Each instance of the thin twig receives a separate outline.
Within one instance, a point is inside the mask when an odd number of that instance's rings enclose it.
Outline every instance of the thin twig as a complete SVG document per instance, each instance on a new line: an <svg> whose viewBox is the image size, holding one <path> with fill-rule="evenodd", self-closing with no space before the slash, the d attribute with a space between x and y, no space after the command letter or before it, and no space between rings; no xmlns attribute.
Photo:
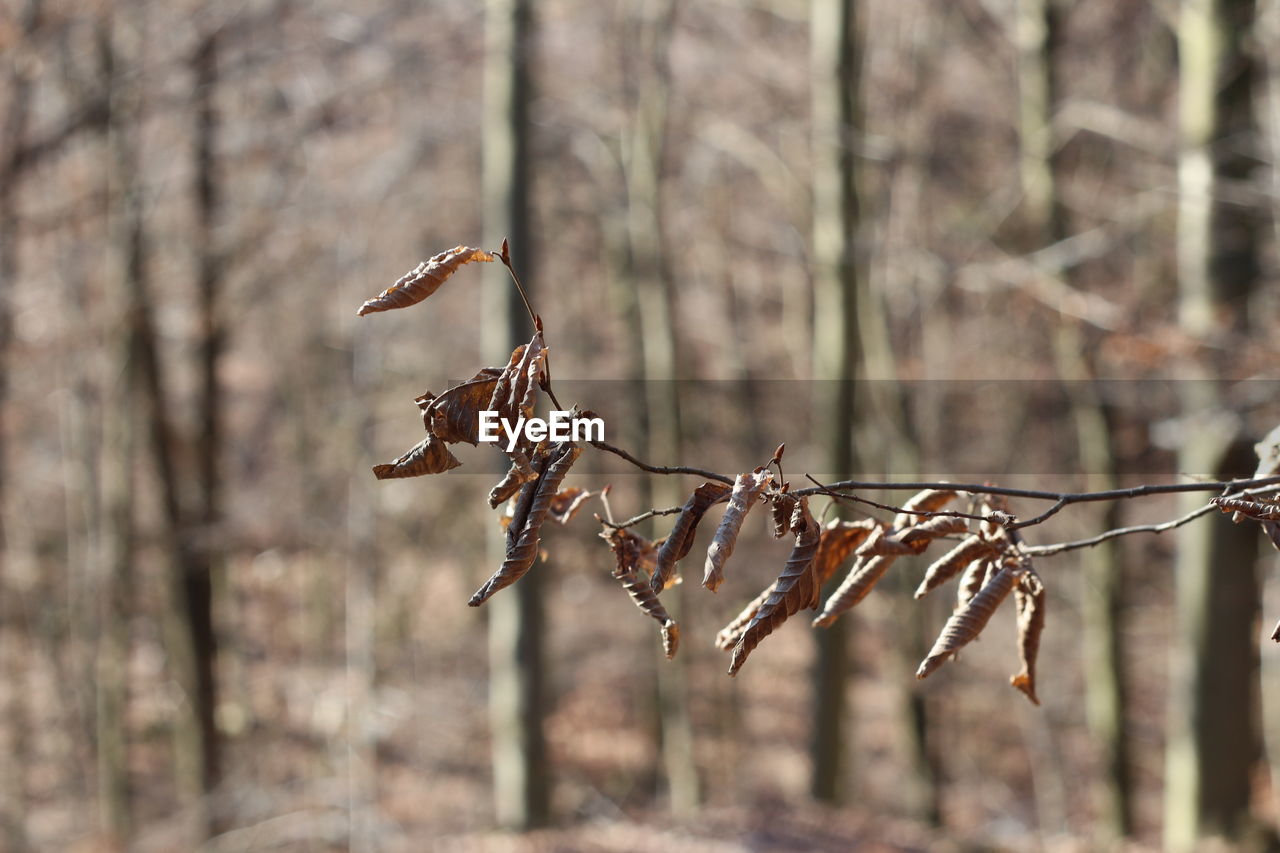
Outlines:
<svg viewBox="0 0 1280 853"><path fill-rule="evenodd" d="M670 515L679 513L683 507L677 506L663 509L652 509L619 523L612 522L612 518L600 518L601 523L613 529L624 529L654 517Z"/></svg>
<svg viewBox="0 0 1280 853"><path fill-rule="evenodd" d="M520 279L510 261L508 240L504 238L501 249L494 254L499 258L507 269L518 290L531 321L535 326L539 325L538 321L529 299Z"/></svg>
<svg viewBox="0 0 1280 853"><path fill-rule="evenodd" d="M872 506L879 509L896 513L904 513L924 517L945 516L980 521L990 520L990 516L978 515L955 511L940 510L930 511L916 510L884 504L852 494L846 495L832 490L806 472L805 477L818 486L822 493L838 501L851 501ZM796 494L813 490L802 490Z"/></svg>
<svg viewBox="0 0 1280 853"><path fill-rule="evenodd" d="M989 485L942 482L910 482L844 481L828 484L824 489L841 492L848 490L903 490L946 489L971 493L1063 502L1069 504L1134 498L1152 495L1204 491L1234 491L1251 487L1280 485L1280 475L1265 478L1156 485L1148 484L1133 487L1093 492L1070 493L1010 488ZM796 496L822 493L823 488L809 488L795 491ZM1029 522L1021 522L1018 526L1028 526Z"/></svg>
<svg viewBox="0 0 1280 853"><path fill-rule="evenodd" d="M730 485L734 483L733 479L722 474L704 469L688 466L656 466L645 463L639 460L626 451L600 440L592 440L591 444L599 449L612 453L620 457L646 472L666 475L675 474L688 474L718 481Z"/></svg>
<svg viewBox="0 0 1280 853"><path fill-rule="evenodd" d="M1049 556L1086 547L1091 547L1120 536L1143 532L1160 533L1183 525L1210 512L1216 508L1214 504L1207 504L1177 519L1157 524L1141 525L1113 529L1087 539L1041 546L1026 546L1022 550L1030 556Z"/></svg>

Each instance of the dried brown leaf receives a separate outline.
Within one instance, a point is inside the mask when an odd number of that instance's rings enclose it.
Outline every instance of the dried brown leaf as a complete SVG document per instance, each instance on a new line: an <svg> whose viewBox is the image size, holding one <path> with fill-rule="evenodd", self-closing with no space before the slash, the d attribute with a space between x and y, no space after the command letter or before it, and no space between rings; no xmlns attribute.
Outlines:
<svg viewBox="0 0 1280 853"><path fill-rule="evenodd" d="M959 493L953 490L944 490L927 489L916 494L903 505L904 512L900 512L895 516L892 526L899 529L916 525L925 520L925 516L917 514L934 512L943 508L953 500L957 498Z"/></svg>
<svg viewBox="0 0 1280 853"><path fill-rule="evenodd" d="M414 477L429 474L441 473L456 467L462 464L451 453L445 444L430 434L393 463L375 465L372 470L378 480Z"/></svg>
<svg viewBox="0 0 1280 853"><path fill-rule="evenodd" d="M1261 524L1264 532L1277 551L1280 551L1280 523L1273 521L1262 521Z"/></svg>
<svg viewBox="0 0 1280 853"><path fill-rule="evenodd" d="M1223 512L1234 512L1238 515L1258 521L1280 521L1280 507L1274 503L1226 497L1217 497L1209 501Z"/></svg>
<svg viewBox="0 0 1280 853"><path fill-rule="evenodd" d="M737 616L718 632L715 641L715 646L722 651L730 651L736 646L744 631L754 618L759 609L775 591L776 581L771 583L744 608Z"/></svg>
<svg viewBox="0 0 1280 853"><path fill-rule="evenodd" d="M660 624L666 658L673 658L678 648L679 630L676 620L672 619L649 584L647 571L653 564L657 550L655 544L626 529L613 528L601 534L614 550L615 566L612 574L622 585L638 608Z"/></svg>
<svg viewBox="0 0 1280 853"><path fill-rule="evenodd" d="M957 590L957 600L954 610L958 611L967 606L983 587L989 575L992 574L997 564L995 560L987 558L973 561L966 567L961 577Z"/></svg>
<svg viewBox="0 0 1280 853"><path fill-rule="evenodd" d="M917 678L923 679L938 669L945 661L978 636L988 623L993 613L1013 589L1021 572L1016 563L1010 561L999 568L978 593L965 607L952 614L932 648L917 670Z"/></svg>
<svg viewBox="0 0 1280 853"><path fill-rule="evenodd" d="M965 519L952 516L934 516L918 524L908 528L895 535L897 539L907 545L914 545L921 541L928 543L937 538L967 532L967 524Z"/></svg>
<svg viewBox="0 0 1280 853"><path fill-rule="evenodd" d="M469 606L479 606L498 591L514 583L528 571L538 555L538 533L549 511L552 500L569 469L581 453L581 447L572 443L563 443L538 456L537 465L539 476L536 481L525 485L512 520L507 529L507 547L504 561L498 570L470 599Z"/></svg>
<svg viewBox="0 0 1280 853"><path fill-rule="evenodd" d="M578 487L568 487L557 492L552 500L549 512L549 519L563 525L568 524L586 502L594 493Z"/></svg>
<svg viewBox="0 0 1280 853"><path fill-rule="evenodd" d="M513 352L508 363L499 376L487 408L514 423L518 417L530 418L533 414L538 390L544 378L548 351L545 345L542 332L538 330L528 344L518 346ZM505 430L499 429L500 434L505 434Z"/></svg>
<svg viewBox="0 0 1280 853"><path fill-rule="evenodd" d="M714 593L724 581L723 568L733 551L745 517L774 476L764 468L758 468L754 471L738 475L729 498L728 506L708 550L705 563L703 585Z"/></svg>
<svg viewBox="0 0 1280 853"><path fill-rule="evenodd" d="M727 498L731 487L717 482L705 482L697 487L683 506L671 532L658 550L652 584L655 592L660 592L675 584L675 565L688 554L692 547L699 522L711 506Z"/></svg>
<svg viewBox="0 0 1280 853"><path fill-rule="evenodd" d="M465 442L475 446L479 440L479 412L485 409L491 398L501 372L495 368L485 368L472 379L448 389L435 398L428 394L416 399L423 412L424 426L440 440L448 443Z"/></svg>
<svg viewBox="0 0 1280 853"><path fill-rule="evenodd" d="M463 265L472 262L491 262L495 258L489 253L473 247L458 246L434 256L419 265L377 296L363 303L357 312L359 317L372 313L408 307L426 299Z"/></svg>
<svg viewBox="0 0 1280 853"><path fill-rule="evenodd" d="M1010 678L1011 685L1022 692L1036 705L1040 704L1036 691L1036 663L1046 616L1045 591L1042 581L1033 569L1028 569L1019 576L1014 592L1017 613L1018 643L1021 671Z"/></svg>
<svg viewBox="0 0 1280 853"><path fill-rule="evenodd" d="M860 557L883 556L903 556L921 553L928 546L928 540L918 541L910 546L897 538L898 531L891 531L882 527L877 527L858 548L855 553Z"/></svg>
<svg viewBox="0 0 1280 853"><path fill-rule="evenodd" d="M774 538L782 538L789 532L790 520L796 506L796 498L785 491L788 486L784 485L783 491L774 495L770 502L771 515L773 524L772 531Z"/></svg>
<svg viewBox="0 0 1280 853"><path fill-rule="evenodd" d="M734 648L729 674L735 675L755 647L792 615L799 611L816 605L820 592L820 586L814 572L814 562L821 536L820 528L809 511L807 498L799 498L788 527L795 537L792 551L781 573L772 585L772 591L766 600L759 605L751 621L742 632Z"/></svg>
<svg viewBox="0 0 1280 853"><path fill-rule="evenodd" d="M975 561L996 554L996 546L976 535L971 535L928 567L924 578L914 594L914 598L918 599L945 583Z"/></svg>
<svg viewBox="0 0 1280 853"><path fill-rule="evenodd" d="M877 555L857 560L838 588L829 597L824 605L821 613L812 621L813 627L826 627L832 624L844 613L861 602L897 559L897 555Z"/></svg>
<svg viewBox="0 0 1280 853"><path fill-rule="evenodd" d="M490 507L494 508L514 495L524 486L537 479L537 473L526 456L522 453L513 454L513 461L504 478L489 491L488 500Z"/></svg>
<svg viewBox="0 0 1280 853"><path fill-rule="evenodd" d="M1255 445L1255 452L1259 460L1258 464L1253 476L1256 479L1280 475L1280 426L1275 426L1268 435Z"/></svg>
<svg viewBox="0 0 1280 853"><path fill-rule="evenodd" d="M839 520L831 520L822 531L818 552L815 558L815 572L819 580L820 585L824 585L836 572L844 562L880 525L876 520L869 518L854 522Z"/></svg>

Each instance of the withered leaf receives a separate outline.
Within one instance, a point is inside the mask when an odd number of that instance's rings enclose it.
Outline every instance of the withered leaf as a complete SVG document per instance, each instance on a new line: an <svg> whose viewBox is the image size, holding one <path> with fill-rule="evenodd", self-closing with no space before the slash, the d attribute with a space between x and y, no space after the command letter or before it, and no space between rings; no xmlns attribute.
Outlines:
<svg viewBox="0 0 1280 853"><path fill-rule="evenodd" d="M957 602L955 607L956 611L963 609L969 604L982 588L991 574L998 568L998 561L991 558L975 560L968 565L962 575L957 590Z"/></svg>
<svg viewBox="0 0 1280 853"><path fill-rule="evenodd" d="M563 443L539 455L536 463L539 476L536 481L525 484L512 519L507 529L507 547L504 561L498 570L470 599L469 606L479 606L495 593L517 581L530 569L538 555L538 533L549 511L552 500L566 474L581 452L581 447L571 443Z"/></svg>
<svg viewBox="0 0 1280 853"><path fill-rule="evenodd" d="M897 539L907 545L915 545L920 542L929 543L935 538L967 532L967 525L964 519L952 516L933 516L918 524L907 528L896 535Z"/></svg>
<svg viewBox="0 0 1280 853"><path fill-rule="evenodd" d="M545 345L542 332L538 330L528 344L518 346L513 352L507 365L502 371L494 388L487 408L514 423L521 416L528 418L533 415L538 390L545 375L545 365L548 351Z"/></svg>
<svg viewBox="0 0 1280 853"><path fill-rule="evenodd" d="M674 584L676 563L688 554L692 547L698 525L709 507L727 498L731 487L717 482L705 482L697 487L683 506L671 532L658 550L655 569L652 579L652 586L655 592L661 592Z"/></svg>
<svg viewBox="0 0 1280 853"><path fill-rule="evenodd" d="M659 623L666 657L672 659L678 650L679 628L675 620L671 618L649 584L646 569L655 561L656 545L628 530L614 528L601 534L614 551L615 567L612 574L622 585L638 608Z"/></svg>
<svg viewBox="0 0 1280 853"><path fill-rule="evenodd" d="M569 487L560 490L553 497L549 511L549 519L563 525L568 524L588 499L595 494L579 487Z"/></svg>
<svg viewBox="0 0 1280 853"><path fill-rule="evenodd" d="M741 634L734 648L729 674L735 675L755 647L793 614L802 609L816 606L821 589L814 572L814 561L821 536L819 527L809 511L807 498L801 497L797 503L789 527L795 537L793 549L780 575L772 585L772 591L766 600L759 605L753 618Z"/></svg>
<svg viewBox="0 0 1280 853"><path fill-rule="evenodd" d="M897 534L902 531L890 531L878 526L857 549L855 553L860 557L883 556L899 556L919 554L929 545L927 539L908 545L897 538Z"/></svg>
<svg viewBox="0 0 1280 853"><path fill-rule="evenodd" d="M494 368L485 368L472 379L448 389L437 397L426 399L428 395L416 399L423 411L424 426L441 440L448 443L465 442L475 446L479 440L479 412L485 409L496 385L500 371Z"/></svg>
<svg viewBox="0 0 1280 853"><path fill-rule="evenodd" d="M479 249L460 245L432 257L398 280L376 297L363 303L357 312L359 317L372 313L408 307L422 301L432 294L462 265L473 262L490 262L494 259L491 254Z"/></svg>
<svg viewBox="0 0 1280 853"><path fill-rule="evenodd" d="M375 465L372 470L378 480L412 477L444 472L462 464L451 453L445 444L430 434L393 463Z"/></svg>
<svg viewBox="0 0 1280 853"><path fill-rule="evenodd" d="M916 494L903 505L904 512L899 513L895 516L892 527L897 528L903 528L915 525L925 520L925 516L917 514L934 512L943 508L958 496L958 492L951 490L926 489Z"/></svg>
<svg viewBox="0 0 1280 853"><path fill-rule="evenodd" d="M820 585L824 585L836 572L844 562L880 525L876 520L869 518L854 522L839 520L833 520L826 525L822 532L818 550L815 559L815 571Z"/></svg>
<svg viewBox="0 0 1280 853"><path fill-rule="evenodd" d="M996 553L996 546L977 535L971 535L928 567L923 580L914 594L914 598L919 599L951 579L974 561Z"/></svg>
<svg viewBox="0 0 1280 853"><path fill-rule="evenodd" d="M841 615L861 602L892 565L898 556L889 554L873 556L856 561L844 580L826 601L821 612L811 623L816 627L826 627L834 623Z"/></svg>
<svg viewBox="0 0 1280 853"><path fill-rule="evenodd" d="M1013 589L1022 572L1014 561L1008 561L997 570L968 605L952 614L932 648L917 670L917 678L922 679L936 671L945 661L978 636L988 623L997 608Z"/></svg>
<svg viewBox="0 0 1280 853"><path fill-rule="evenodd" d="M1266 502L1226 497L1217 497L1209 501L1223 512L1234 512L1239 515L1258 521L1280 521L1280 506Z"/></svg>
<svg viewBox="0 0 1280 853"><path fill-rule="evenodd" d="M1037 706L1040 702L1036 694L1036 662L1046 616L1045 591L1042 581L1033 569L1028 569L1019 576L1014 592L1017 613L1018 643L1021 671L1010 678L1011 685L1022 692Z"/></svg>
<svg viewBox="0 0 1280 853"><path fill-rule="evenodd" d="M733 551L745 517L774 476L764 468L758 468L752 472L738 475L729 498L729 503L708 549L704 570L703 585L714 593L724 581L723 567Z"/></svg>
<svg viewBox="0 0 1280 853"><path fill-rule="evenodd" d="M774 538L781 538L788 534L791 517L796 507L796 498L786 492L787 485L783 485L783 491L772 497L770 506L773 526L772 530Z"/></svg>
<svg viewBox="0 0 1280 853"><path fill-rule="evenodd" d="M1280 522L1272 521L1262 521L1261 523L1264 533L1268 536L1269 540L1278 551L1280 551Z"/></svg>
<svg viewBox="0 0 1280 853"><path fill-rule="evenodd" d="M737 615L734 619L718 632L715 641L715 646L722 651L730 651L736 646L744 631L754 618L759 609L770 597L776 589L776 581L771 583Z"/></svg>
<svg viewBox="0 0 1280 853"><path fill-rule="evenodd" d="M523 451L517 450L510 454L512 463L502 480L491 489L488 496L490 508L496 508L499 504L508 499L518 491L526 484L537 479L538 474Z"/></svg>

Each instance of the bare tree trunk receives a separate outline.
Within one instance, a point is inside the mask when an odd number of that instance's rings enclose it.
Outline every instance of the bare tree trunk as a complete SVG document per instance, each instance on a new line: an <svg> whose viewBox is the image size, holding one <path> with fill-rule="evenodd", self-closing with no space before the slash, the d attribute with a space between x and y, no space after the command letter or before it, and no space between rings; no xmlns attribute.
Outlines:
<svg viewBox="0 0 1280 853"><path fill-rule="evenodd" d="M129 267L125 280L130 301L129 319L140 392L139 405L147 426L146 443L157 480L162 517L162 539L170 574L170 600L163 618L170 667L184 694L175 723L175 770L179 793L191 808L197 834L207 838L212 832L208 783L216 766L217 734L212 722L214 694L211 662L200 658L210 652L207 643L209 597L202 593L208 572L201 572L190 537L189 516L183 491L185 475L176 458L170 396L154 322L154 299L151 286L142 181L142 160L138 147L139 130L145 119L143 76L130 76L128 87L112 100L114 166L129 207ZM147 32L139 9L134 9L126 26L122 16L105 48L114 55L113 62L126 55L136 63L144 62Z"/></svg>
<svg viewBox="0 0 1280 853"><path fill-rule="evenodd" d="M1083 608L1087 718L1091 732L1101 751L1105 770L1094 783L1104 833L1113 838L1127 837L1132 831L1129 749L1124 717L1125 703L1123 657L1123 571L1118 543L1114 540L1081 552L1085 589ZM1064 240L1069 236L1068 212L1061 199L1060 170L1052 128L1054 111L1063 97L1057 66L1066 10L1060 0L1020 0L1018 22L1021 171L1025 210L1034 236L1029 251ZM1103 480L1089 484L1091 488L1114 488L1117 480L1117 466L1103 403L1091 385L1096 375L1093 354L1097 349L1086 340L1086 332L1071 319L1061 315L1055 343L1055 358L1059 374L1068 384L1082 470ZM1114 502L1095 515L1103 530L1120 525L1121 506ZM1069 805L1061 801L1053 810L1053 823L1064 821ZM1051 783L1038 785L1037 789L1065 790L1065 783L1060 778ZM1037 762L1038 766L1054 768L1053 762ZM1070 284L1071 271L1062 273Z"/></svg>
<svg viewBox="0 0 1280 853"><path fill-rule="evenodd" d="M207 797L215 792L221 780L220 741L216 724L217 696L217 642L214 618L213 570L221 559L218 526L222 516L220 471L221 455L221 396L217 373L224 342L224 328L218 311L223 263L214 236L220 214L221 196L216 154L220 117L215 103L219 70L219 38L216 29L201 40L191 62L194 80L194 196L196 205L197 301L199 321L199 387L196 435L197 541L184 575L186 607L195 669L196 712L201 754L202 789ZM209 834L218 834L222 827L216 803L210 803Z"/></svg>
<svg viewBox="0 0 1280 853"><path fill-rule="evenodd" d="M0 411L4 408L8 395L10 344L12 336L12 307L9 302L18 276L18 216L16 192L22 169L20 154L26 140L33 82L28 71L15 61L7 77L9 100L0 142ZM0 750L11 758L0 771L0 838L13 850L26 850L24 819L26 801L24 747L26 729L21 692L15 688L24 681L24 658L17 644L18 625L0 625L0 664L10 684L0 709ZM0 601L9 600L5 593L8 543L3 523L6 507L8 476L7 444L0 433ZM21 22L22 38L31 39L40 25L41 5L37 0L28 0L23 9Z"/></svg>
<svg viewBox="0 0 1280 853"><path fill-rule="evenodd" d="M110 101L107 131L109 174L115 178L108 194L110 230L119 269L117 276L117 387L108 391L104 437L103 500L107 542L104 553L108 561L102 572L98 594L100 610L96 669L96 726L98 793L103 832L116 844L126 845L132 830L132 792L128 768L128 737L126 732L128 635L135 557L135 504L134 479L139 338L136 317L136 278L143 274L145 264L141 201L136 181L130 110L127 96L119 91L112 20L106 21L98 33L101 75L108 88Z"/></svg>
<svg viewBox="0 0 1280 853"><path fill-rule="evenodd" d="M681 442L680 409L676 371L679 358L671 276L665 251L661 201L661 181L666 140L671 69L668 56L679 0L639 0L638 67L633 70L637 89L623 157L627 188L627 254L626 277L635 294L641 350L648 458L678 459ZM677 813L691 813L699 803L699 781L693 754L693 730L688 711L688 650L683 655L658 665L657 680L662 755L671 807ZM642 505L669 506L683 501L678 482L665 478L646 482L649 492ZM683 619L684 585L671 589L663 598L673 618Z"/></svg>
<svg viewBox="0 0 1280 853"><path fill-rule="evenodd" d="M546 824L550 816L550 785L544 731L546 678L543 645L542 580L550 567L539 565L518 583L487 602L490 648L490 712L492 729L495 806L498 822L509 829L528 829ZM535 45L534 3L530 0L489 0L486 9L486 48L483 174L485 246L494 247L508 237L514 262L526 287L532 286L534 264L529 196L531 70ZM519 297L502 269L489 270L485 283L485 318L482 345L488 363L503 364L513 348L531 334ZM495 564L501 560L500 536L491 533L490 558Z"/></svg>
<svg viewBox="0 0 1280 853"><path fill-rule="evenodd" d="M1166 774L1165 848L1188 850L1212 834L1237 839L1249 828L1252 777L1261 755L1257 678L1256 625L1259 597L1256 564L1257 532L1217 517L1181 529L1177 561L1178 641L1174 654ZM1225 190L1246 185L1258 165L1250 148L1259 131L1253 104L1257 63L1245 45L1255 12L1253 0L1183 0L1178 31L1180 67L1180 122L1178 260L1180 325L1187 334L1203 339L1247 330L1247 299L1259 280L1259 243L1265 221L1261 205L1244 204ZM1209 372L1181 384L1186 435L1178 460L1179 470L1192 474L1247 475L1254 461L1243 438L1221 427L1222 395Z"/></svg>
<svg viewBox="0 0 1280 853"><path fill-rule="evenodd" d="M833 476L844 477L854 473L854 382L860 350L856 235L860 216L852 138L860 120L858 97L860 54L854 0L812 0L811 11L812 113L813 155L814 375L819 401L816 422L825 426L823 441ZM814 697L810 751L812 766L810 793L820 801L838 802L843 794L845 777L846 653L848 620L840 620L817 634L818 655L813 668Z"/></svg>

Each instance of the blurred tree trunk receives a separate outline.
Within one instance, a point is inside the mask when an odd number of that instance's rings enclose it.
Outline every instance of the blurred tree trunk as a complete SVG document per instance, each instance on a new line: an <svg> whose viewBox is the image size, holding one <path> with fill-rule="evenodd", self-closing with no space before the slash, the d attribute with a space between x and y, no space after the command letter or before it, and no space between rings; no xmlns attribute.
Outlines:
<svg viewBox="0 0 1280 853"><path fill-rule="evenodd" d="M1094 783L1104 834L1122 839L1132 833L1129 743L1126 735L1123 654L1123 571L1118 540L1110 540L1080 553L1085 590L1082 609L1085 649L1086 710L1090 730L1100 749L1105 770ZM1017 32L1019 53L1021 172L1024 201L1035 242L1028 251L1057 243L1069 237L1069 213L1061 198L1061 169L1053 132L1053 113L1063 98L1058 71L1059 52L1063 43L1066 8L1061 0L1020 0ZM1054 354L1060 376L1067 384L1082 471L1091 478L1088 489L1108 489L1117 486L1118 466L1111 440L1107 413L1093 383L1097 373L1094 356L1096 347L1075 319L1059 314ZM1098 530L1121 526L1121 504L1112 502L1094 514ZM1052 811L1065 818L1066 802ZM1072 275L1070 268L1061 274L1070 286ZM1065 786L1060 779L1051 788L1064 791Z"/></svg>
<svg viewBox="0 0 1280 853"><path fill-rule="evenodd" d="M216 777L218 745L213 719L214 690L212 661L201 657L212 653L205 633L211 631L208 597L201 594L208 579L207 566L202 566L192 541L183 483L191 478L176 456L171 397L156 332L148 256L139 136L144 119L144 76L131 75L127 83L118 82L111 109L113 158L129 222L129 267L125 282L130 300L129 317L140 396L138 402L147 426L146 439L157 481L161 511L161 541L169 567L170 598L163 619L170 670L184 693L175 722L175 769L178 792L191 808L196 832L206 837L212 834L210 784ZM119 17L105 46L115 64L125 55L139 67L145 64L147 31L139 9L133 9L130 20Z"/></svg>
<svg viewBox="0 0 1280 853"><path fill-rule="evenodd" d="M676 366L679 361L671 276L664 245L661 186L668 120L668 100L671 84L669 52L679 0L637 0L639 15L634 99L624 153L627 194L627 253L626 278L635 294L641 355L647 458L679 464L681 440L680 411ZM688 709L688 648L672 661L658 664L657 680L662 757L671 807L677 813L690 813L699 802L699 781L693 753L693 731ZM672 506L683 502L678 478L645 478L644 506ZM664 594L664 603L672 617L683 622L685 586L680 584Z"/></svg>
<svg viewBox="0 0 1280 853"><path fill-rule="evenodd" d="M495 804L498 823L511 829L528 829L546 824L550 816L550 783L543 726L546 710L546 677L543 646L542 582L551 567L540 563L519 582L487 602L490 649L490 696ZM527 288L534 283L534 256L530 202L530 106L535 33L534 0L489 0L486 9L486 47L483 170L485 247L495 248L508 237L513 262ZM516 290L499 264L486 272L483 341L486 363L504 364L514 347L533 333ZM502 559L501 537L490 533L490 563L497 565Z"/></svg>
<svg viewBox="0 0 1280 853"><path fill-rule="evenodd" d="M100 614L96 675L96 725L98 794L103 832L116 844L126 844L132 829L132 793L128 769L128 740L126 728L128 638L135 556L135 503L134 476L139 367L138 279L145 275L145 243L142 202L136 178L136 154L130 121L134 119L129 98L120 90L112 20L108 17L98 32L100 74L109 96L107 127L109 227L116 265L116 364L117 384L106 396L104 435L103 505L106 524L104 554L108 561L103 570L98 591Z"/></svg>
<svg viewBox="0 0 1280 853"><path fill-rule="evenodd" d="M1252 777L1261 756L1260 713L1257 697L1257 625L1259 593L1256 565L1257 531L1217 515L1180 529L1176 569L1179 631L1173 659L1165 799L1165 847L1172 850L1190 849L1203 837L1219 835L1238 839L1248 829ZM1243 197L1258 165L1253 148L1259 137L1253 102L1257 64L1246 47L1254 17L1253 0L1183 0L1179 25L1180 123L1178 252L1179 322L1192 338L1228 344L1248 331L1247 301L1259 278L1259 244L1264 221L1259 204ZM1197 365L1200 375L1181 383L1184 435L1177 468L1192 475L1247 476L1255 465L1247 443L1222 423L1223 396L1210 367Z"/></svg>
<svg viewBox="0 0 1280 853"><path fill-rule="evenodd" d="M857 247L859 208L852 137L860 122L858 95L860 57L858 27L853 0L811 0L811 22L813 191L814 363L816 414L832 477L851 476L856 466L854 444L854 384L859 354ZM810 751L812 767L810 791L817 800L837 803L843 795L847 672L846 655L848 619L817 632L817 656L813 671L814 696Z"/></svg>
<svg viewBox="0 0 1280 853"><path fill-rule="evenodd" d="M0 138L0 412L7 403L13 321L10 298L16 286L18 274L18 215L16 192L23 168L21 154L26 140L32 88L31 64L14 55L8 64L5 83L8 90L8 103ZM6 625L0 623L0 665L11 685L0 708L0 750L10 758L0 772L0 837L5 847L17 851L26 849L24 821L25 801L25 745L27 734L20 692L13 687L25 681L24 656L17 644L17 623ZM8 542L3 524L8 494L8 446L0 430L0 603L11 600L6 593ZM30 41L40 24L41 5L37 0L27 0L21 12L21 38ZM13 642L3 642L6 634Z"/></svg>
<svg viewBox="0 0 1280 853"><path fill-rule="evenodd" d="M202 38L191 60L194 88L194 195L196 211L196 244L199 375L196 436L197 540L191 554L191 563L183 573L187 614L195 666L196 713L201 754L201 787L206 796L215 792L221 778L219 733L216 726L217 694L217 641L214 619L213 571L221 558L221 535L217 528L221 518L221 396L217 370L225 338L219 307L223 265L215 234L221 209L221 189L217 159L219 112L215 102L219 79L219 35L216 29ZM210 806L210 832L215 835L222 828L215 803Z"/></svg>

